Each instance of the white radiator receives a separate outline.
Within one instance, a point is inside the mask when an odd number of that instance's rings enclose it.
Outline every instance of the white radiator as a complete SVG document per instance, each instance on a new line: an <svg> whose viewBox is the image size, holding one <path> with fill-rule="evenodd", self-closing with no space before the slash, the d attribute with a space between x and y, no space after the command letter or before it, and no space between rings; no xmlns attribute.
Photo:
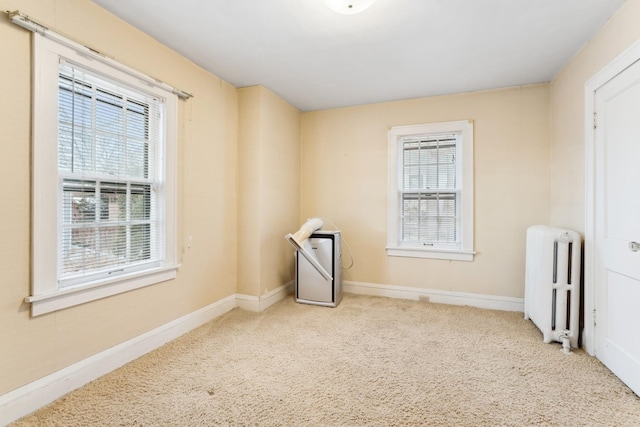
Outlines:
<svg viewBox="0 0 640 427"><path fill-rule="evenodd" d="M576 231L541 225L528 227L526 241L526 262L524 312L525 319L531 319L543 334L543 341L547 343L554 341L563 342L563 346L578 347L580 303L580 281L581 237Z"/></svg>

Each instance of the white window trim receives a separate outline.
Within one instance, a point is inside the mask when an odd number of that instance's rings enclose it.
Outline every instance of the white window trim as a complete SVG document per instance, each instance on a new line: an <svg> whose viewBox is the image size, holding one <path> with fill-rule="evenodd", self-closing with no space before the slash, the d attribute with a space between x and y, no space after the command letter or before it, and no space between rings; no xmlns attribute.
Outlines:
<svg viewBox="0 0 640 427"><path fill-rule="evenodd" d="M467 120L418 125L396 126L391 128L388 135L388 238L386 250L388 256L440 259L463 261L473 261L475 253L474 248L474 227L473 138L473 122ZM400 242L400 202L398 184L402 172L401 167L401 140L406 137L433 134L450 133L461 132L462 137L461 192L461 249L431 248L416 244L411 245Z"/></svg>
<svg viewBox="0 0 640 427"><path fill-rule="evenodd" d="M32 317L176 278L177 272L176 199L177 181L177 96L160 85L152 85L139 78L138 72L127 72L126 67L113 60L106 58L68 40L60 41L60 36L49 38L33 32L33 150L32 159L33 181L32 204L32 294L24 299L31 304ZM163 265L155 268L67 288L59 289L57 281L58 263L58 180L57 145L56 141L58 113L58 65L61 58L79 64L111 78L153 94L165 100L166 122L164 132L166 139L164 146L165 168L164 190L165 248Z"/></svg>

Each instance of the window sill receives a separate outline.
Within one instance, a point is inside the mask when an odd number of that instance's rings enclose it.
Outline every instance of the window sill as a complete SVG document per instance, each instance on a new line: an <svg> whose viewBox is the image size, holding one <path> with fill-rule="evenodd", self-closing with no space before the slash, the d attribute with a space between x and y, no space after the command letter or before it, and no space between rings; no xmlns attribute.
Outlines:
<svg viewBox="0 0 640 427"><path fill-rule="evenodd" d="M176 278L179 265L172 265L135 273L107 281L101 281L92 283L79 287L66 288L55 292L44 294L25 297L25 302L31 304L31 314L33 317L70 307L110 296L162 282L174 279Z"/></svg>
<svg viewBox="0 0 640 427"><path fill-rule="evenodd" d="M447 249L429 249L405 247L386 247L388 257L389 256L433 259L439 259L461 261L465 261L470 262L474 260L475 251L445 250Z"/></svg>

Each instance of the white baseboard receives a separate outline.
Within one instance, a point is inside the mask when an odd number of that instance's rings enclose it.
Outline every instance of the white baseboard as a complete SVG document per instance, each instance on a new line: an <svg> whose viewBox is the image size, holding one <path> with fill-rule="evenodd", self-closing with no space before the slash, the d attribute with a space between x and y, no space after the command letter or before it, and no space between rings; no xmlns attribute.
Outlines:
<svg viewBox="0 0 640 427"><path fill-rule="evenodd" d="M290 282L273 290L266 294L261 296L260 299L259 311L262 311L274 304L285 298L294 292L294 281L290 281Z"/></svg>
<svg viewBox="0 0 640 427"><path fill-rule="evenodd" d="M259 308L260 304L259 301L259 297L249 295L241 294L236 294L236 306L242 309L254 312L260 312Z"/></svg>
<svg viewBox="0 0 640 427"><path fill-rule="evenodd" d="M513 311L524 312L524 298L507 297L470 293L466 293L398 286L392 285L384 285L360 282L344 281L343 288L345 292L357 294L414 300L427 299L431 302L455 305L466 305L481 308L508 311Z"/></svg>
<svg viewBox="0 0 640 427"><path fill-rule="evenodd" d="M221 300L111 348L10 392L0 396L0 426L3 426L33 412L72 391L102 376L147 353L197 327L231 310L236 307L236 295L232 295Z"/></svg>
<svg viewBox="0 0 640 427"><path fill-rule="evenodd" d="M250 311L258 312L262 311L291 294L294 290L294 281L290 281L290 282L275 289L259 297L241 294L236 294L237 302L237 307Z"/></svg>

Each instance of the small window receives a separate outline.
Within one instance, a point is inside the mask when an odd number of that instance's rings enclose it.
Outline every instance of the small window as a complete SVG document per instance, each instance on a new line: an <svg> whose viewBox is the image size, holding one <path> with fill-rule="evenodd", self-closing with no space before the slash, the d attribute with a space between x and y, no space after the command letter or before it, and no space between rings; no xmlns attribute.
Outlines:
<svg viewBox="0 0 640 427"><path fill-rule="evenodd" d="M473 126L471 122L463 121L411 126L393 127L389 133L389 230L387 251L389 255L399 256L464 260L473 260Z"/></svg>
<svg viewBox="0 0 640 427"><path fill-rule="evenodd" d="M34 185L33 199L34 217L33 245L34 253L32 295L26 299L32 303L32 314L37 315L174 278L176 273L175 226L175 158L177 107L176 96L163 89L147 85L123 71L121 66L105 58L93 58L68 46L34 33L35 70L34 87L34 150L33 163Z"/></svg>

